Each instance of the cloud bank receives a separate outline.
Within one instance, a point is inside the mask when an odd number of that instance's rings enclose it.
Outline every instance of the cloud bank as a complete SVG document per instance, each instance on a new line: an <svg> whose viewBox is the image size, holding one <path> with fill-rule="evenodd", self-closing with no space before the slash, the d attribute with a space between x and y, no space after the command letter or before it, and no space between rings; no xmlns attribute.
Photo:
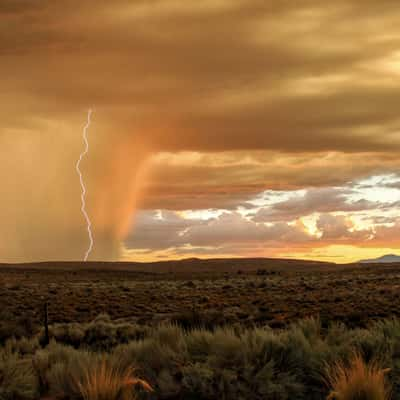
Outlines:
<svg viewBox="0 0 400 400"><path fill-rule="evenodd" d="M238 207L249 208L250 202L268 190L301 190L342 186L365 177L397 172L400 146L399 125L400 36L398 4L392 1L337 1L331 4L316 0L272 3L259 0L183 2L172 0L143 1L67 0L60 1L6 0L0 3L0 81L2 89L0 96L0 177L2 188L0 204L0 259L10 261L60 258L77 260L85 247L85 233L79 212L79 190L72 166L79 152L82 124L87 107L95 107L91 155L85 169L90 190L89 209L93 218L97 243L95 258L118 259L121 244L127 235L130 244L132 217L137 209L191 210L214 208L231 211L235 219ZM268 241L271 227L249 228L248 221L234 222L225 216L211 223L217 232L221 223ZM285 204L268 211L254 210L259 222L279 222ZM194 246L206 239L201 224L192 234ZM301 212L309 211L319 199L309 197ZM303 233L300 229L287 235L295 242ZM370 209L371 203L360 202L351 207ZM335 203L341 201L334 192L327 192ZM132 231L140 242L139 229ZM320 204L315 212L326 212Z"/></svg>

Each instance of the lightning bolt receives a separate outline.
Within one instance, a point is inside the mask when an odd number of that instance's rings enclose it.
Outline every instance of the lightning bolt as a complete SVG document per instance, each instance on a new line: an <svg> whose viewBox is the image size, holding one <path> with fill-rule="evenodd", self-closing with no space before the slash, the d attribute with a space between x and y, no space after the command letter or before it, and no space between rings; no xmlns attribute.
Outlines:
<svg viewBox="0 0 400 400"><path fill-rule="evenodd" d="M86 262L93 248L94 241L91 227L91 221L88 214L86 210L86 189L82 173L80 169L80 165L82 161L89 152L89 144L87 134L87 132L91 122L92 109L89 109L87 115L87 120L86 124L83 129L83 139L85 147L78 160L76 164L76 170L78 174L80 182L81 190L81 211L84 217L87 224L87 229L89 241L89 246L84 256L84 261Z"/></svg>

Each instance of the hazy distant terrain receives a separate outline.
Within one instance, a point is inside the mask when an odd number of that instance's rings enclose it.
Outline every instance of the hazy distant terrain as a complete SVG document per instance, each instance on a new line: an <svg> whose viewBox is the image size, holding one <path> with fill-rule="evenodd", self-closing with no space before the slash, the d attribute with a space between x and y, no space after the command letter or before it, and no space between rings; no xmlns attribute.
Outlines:
<svg viewBox="0 0 400 400"><path fill-rule="evenodd" d="M371 264L390 263L400 263L400 256L393 254L387 254L389 255L384 255L384 256L373 259L369 259L361 260L360 263L365 264Z"/></svg>
<svg viewBox="0 0 400 400"><path fill-rule="evenodd" d="M209 259L189 258L189 259L153 262L78 262L46 262L11 264L0 264L0 269L52 270L56 271L63 270L70 270L113 271L117 270L124 271L130 271L150 273L194 273L209 272L215 274L223 272L252 271L256 271L261 268L272 270L287 270L293 268L298 270L303 268L309 270L313 268L318 269L322 266L325 268L329 267L337 269L341 267L337 264L314 261L309 261L290 259L266 258L221 258Z"/></svg>

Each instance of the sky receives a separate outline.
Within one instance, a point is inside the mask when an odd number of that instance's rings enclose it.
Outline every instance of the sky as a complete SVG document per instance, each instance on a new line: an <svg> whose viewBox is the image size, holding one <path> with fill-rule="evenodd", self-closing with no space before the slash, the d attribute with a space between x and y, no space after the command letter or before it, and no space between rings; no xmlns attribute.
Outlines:
<svg viewBox="0 0 400 400"><path fill-rule="evenodd" d="M90 153L81 165L87 187L87 209L92 221L95 244L90 260L150 261L191 257L282 257L311 259L343 263L400 251L400 85L400 12L397 1L339 0L332 2L312 0L289 1L229 0L178 1L174 0L79 0L1 0L0 5L0 262L18 262L82 259L88 246L86 226L80 208L80 185L74 166L83 148L82 133L89 107L94 109L89 133Z"/></svg>

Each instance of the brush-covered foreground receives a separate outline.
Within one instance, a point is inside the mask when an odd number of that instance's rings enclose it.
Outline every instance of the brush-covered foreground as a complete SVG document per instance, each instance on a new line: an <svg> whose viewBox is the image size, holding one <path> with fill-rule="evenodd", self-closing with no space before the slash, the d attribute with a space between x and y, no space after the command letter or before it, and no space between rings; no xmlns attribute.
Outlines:
<svg viewBox="0 0 400 400"><path fill-rule="evenodd" d="M0 349L0 400L59 399L107 400L152 399L266 400L303 399L372 400L400 399L400 321L395 319L374 322L367 328L350 329L337 322L324 329L318 319L307 319L299 321L282 330L272 330L268 326L251 328L226 326L208 330L203 328L187 329L172 324L146 328L130 323L116 323L104 315L89 323L59 324L50 327L51 344L42 349L43 332L30 339L8 339Z"/></svg>

